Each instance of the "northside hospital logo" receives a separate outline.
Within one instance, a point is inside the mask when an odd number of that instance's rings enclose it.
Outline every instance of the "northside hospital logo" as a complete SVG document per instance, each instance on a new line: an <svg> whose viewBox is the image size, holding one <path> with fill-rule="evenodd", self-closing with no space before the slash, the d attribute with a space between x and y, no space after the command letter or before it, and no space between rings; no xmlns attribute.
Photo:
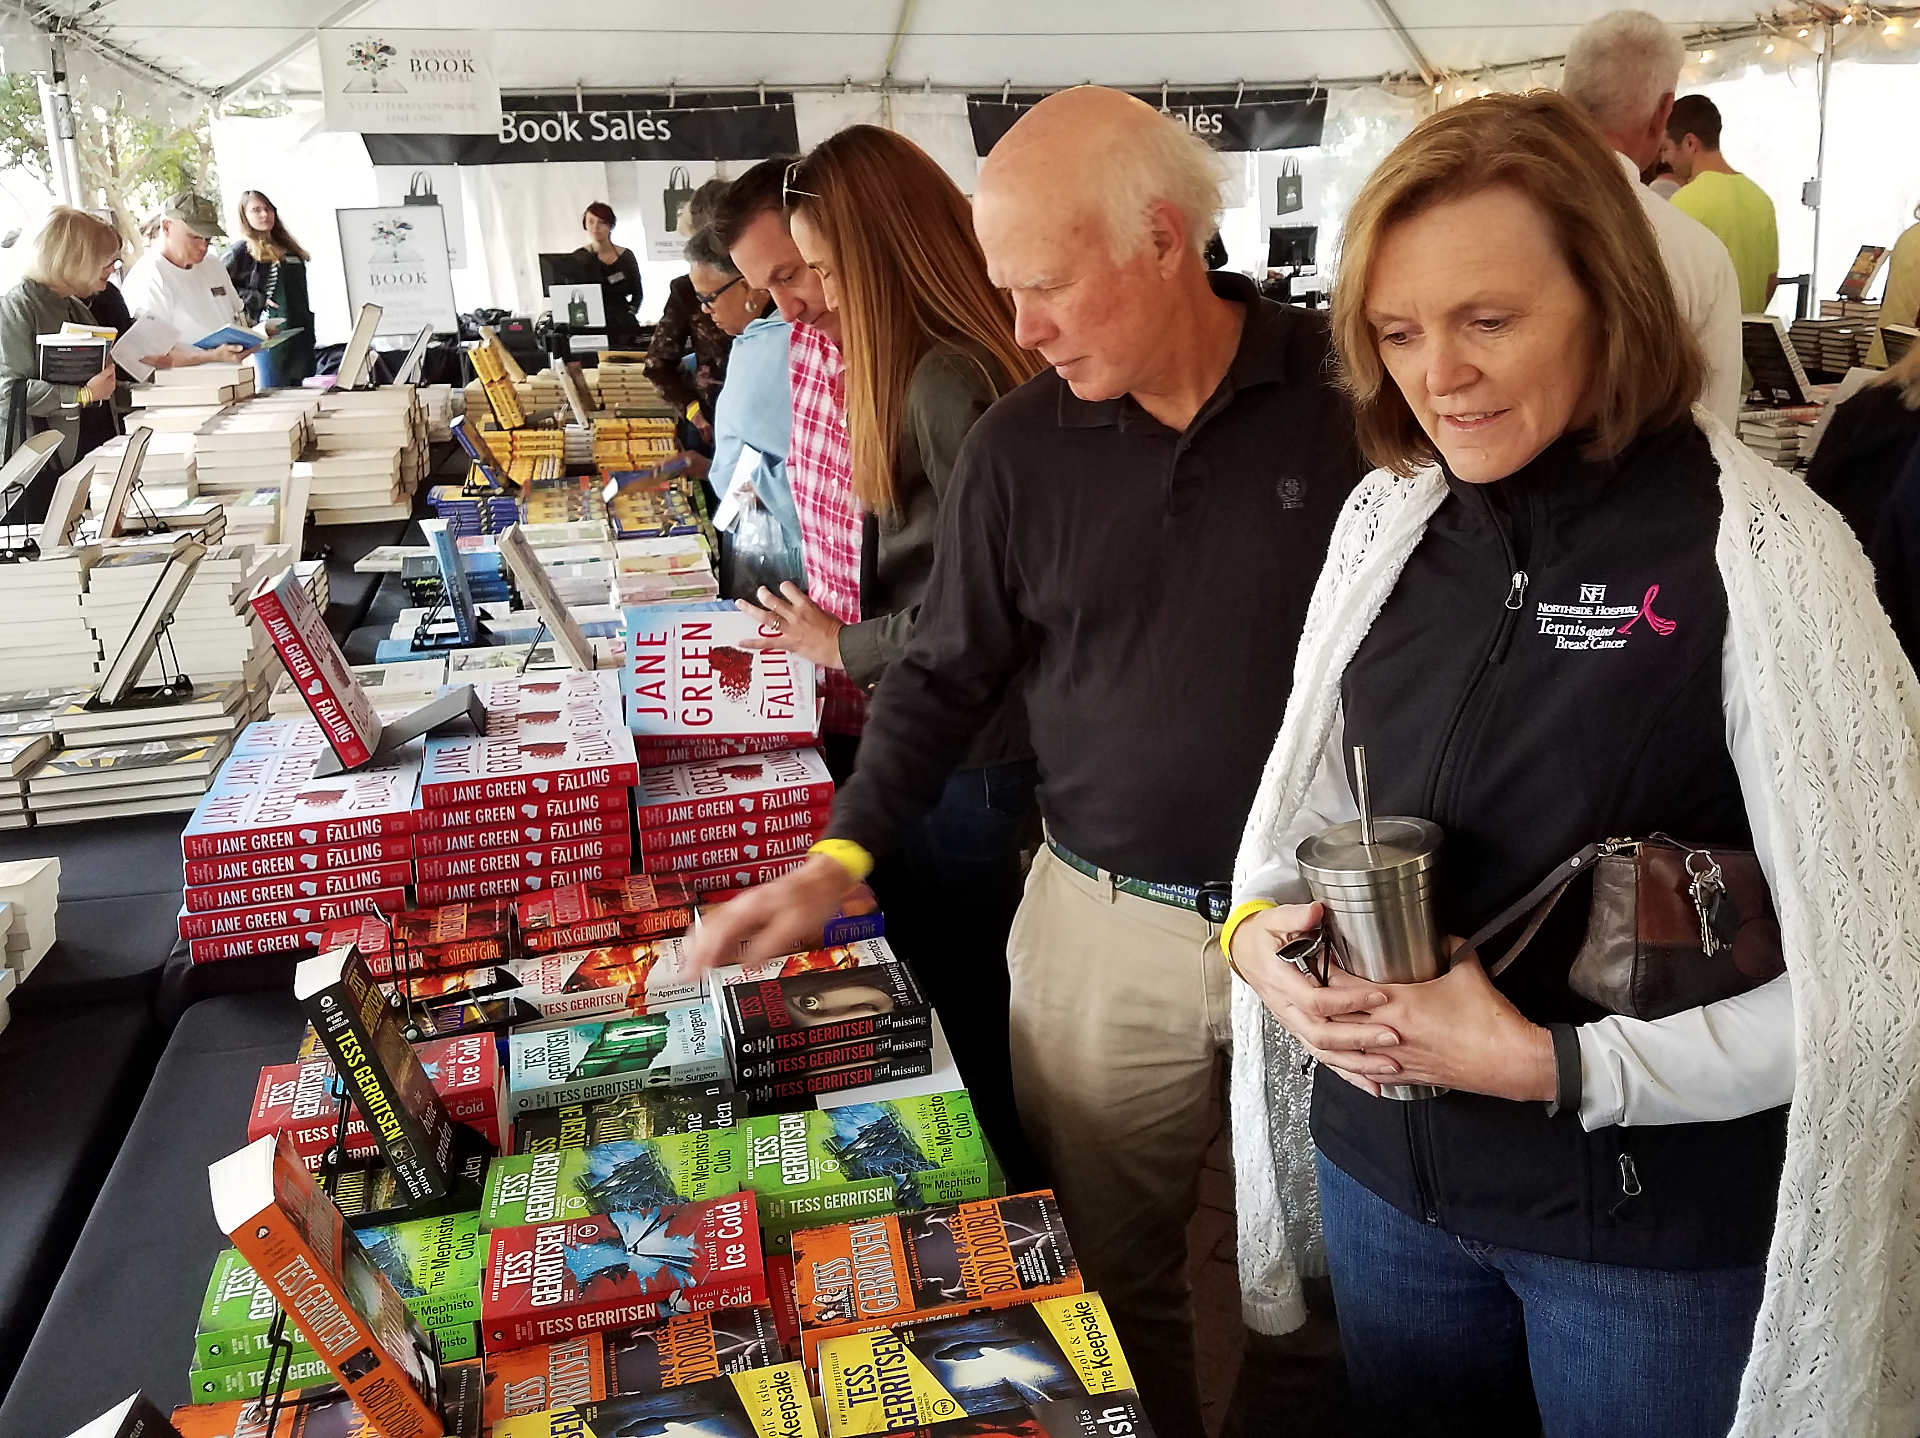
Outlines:
<svg viewBox="0 0 1920 1438"><path fill-rule="evenodd" d="M1638 604L1608 604L1606 584L1579 584L1577 603L1536 603L1535 614L1538 636L1552 639L1555 650L1595 651L1624 649L1630 636L1644 625L1644 632L1663 637L1671 635L1678 626L1674 620L1663 617L1653 609L1661 589L1659 583L1649 585Z"/></svg>

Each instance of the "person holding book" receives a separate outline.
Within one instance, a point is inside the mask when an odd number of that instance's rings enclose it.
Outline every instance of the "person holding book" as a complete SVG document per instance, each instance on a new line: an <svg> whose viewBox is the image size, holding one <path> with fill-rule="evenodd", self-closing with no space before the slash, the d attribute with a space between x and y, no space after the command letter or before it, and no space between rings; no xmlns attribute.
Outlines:
<svg viewBox="0 0 1920 1438"><path fill-rule="evenodd" d="M589 238L577 253L584 256L595 271L603 291L605 317L609 341L615 344L631 343L640 332L637 312L642 296L642 285L637 261L631 250L615 244L611 237L616 221L615 211L606 202L597 201L590 204L582 214L581 225Z"/></svg>
<svg viewBox="0 0 1920 1438"><path fill-rule="evenodd" d="M689 274L673 278L661 315L654 327L642 370L705 448L714 445L713 423L718 399L727 377L733 341L697 297L697 286ZM681 213L681 226L690 239L706 228L719 197L728 189L726 180L708 180L696 190ZM686 365L689 356L694 363L691 372Z"/></svg>
<svg viewBox="0 0 1920 1438"><path fill-rule="evenodd" d="M715 491L732 502L737 519L722 529L721 590L730 596L751 592L762 583L777 584L804 576L801 531L786 468L792 420L788 354L791 328L779 315L766 291L750 285L709 230L701 229L686 244L690 283L707 318L731 339L727 386L720 391L714 410L714 455L709 471ZM740 550L741 540L758 534L750 555Z"/></svg>
<svg viewBox="0 0 1920 1438"><path fill-rule="evenodd" d="M785 181L793 239L839 320L846 360L844 391L852 461L852 492L862 518L860 620L846 623L812 602L797 584L762 588L738 606L780 632L778 644L845 675L870 695L904 653L914 632L958 455L974 425L996 399L1038 373L1040 362L1014 338L1012 305L990 282L965 196L923 149L891 130L856 124L827 139L794 168ZM1009 989L1002 958L1020 893L1037 776L1019 695L1010 691L989 714L932 809L912 827L873 879L892 936L930 992L986 1126L1003 1145L1018 1136L1007 1047ZM1017 1172L1025 1157L1008 1154Z"/></svg>
<svg viewBox="0 0 1920 1438"><path fill-rule="evenodd" d="M1749 177L1730 168L1721 150L1722 119L1717 106L1705 95L1695 94L1677 98L1667 119L1662 154L1683 186L1670 199L1674 206L1712 231L1731 254L1738 280L1742 313L1759 314L1767 309L1778 283L1779 252L1774 205L1763 189Z"/></svg>
<svg viewBox="0 0 1920 1438"><path fill-rule="evenodd" d="M1309 591L1340 505L1362 473L1349 413L1331 377L1326 317L1263 300L1247 277L1206 270L1202 250L1221 209L1216 156L1179 122L1120 92L1085 86L1048 97L1021 116L982 165L972 214L991 284L1011 294L1015 340L1050 368L997 400L972 426L942 493L936 550L911 634L874 695L853 776L839 791L827 838L794 874L736 897L706 921L690 952L694 963L749 961L776 953L787 931L825 919L875 863L903 844L1012 695L1023 699L1042 781L1037 802L1047 826L1009 941L1012 1070L1024 1128L1050 1171L1090 1288L1104 1295L1156 1433L1171 1438L1202 1434L1186 1246L1228 1043L1229 976L1202 905L1230 871L1241 819L1283 711ZM1248 1316L1270 1333L1299 1324L1302 1312L1265 1308ZM837 292L857 304L850 280L828 264Z"/></svg>
<svg viewBox="0 0 1920 1438"><path fill-rule="evenodd" d="M37 518L56 475L116 432L111 403L117 384L116 368L104 347L101 371L81 385L57 384L41 379L38 336L58 334L66 323L93 328L97 321L85 302L106 287L121 251L121 239L112 226L79 209L55 207L37 237L33 259L21 281L0 298L0 408L10 403L15 384L24 387L24 407L33 431L53 429L62 434L59 460L41 474L22 514Z"/></svg>
<svg viewBox="0 0 1920 1438"><path fill-rule="evenodd" d="M314 316L309 302L307 276L308 252L290 235L271 200L258 190L246 190L239 200L237 219L240 235L225 255L226 268L240 296L247 324L259 323L264 317L269 337L284 329L299 331L259 356L263 385L296 386L315 372Z"/></svg>
<svg viewBox="0 0 1920 1438"><path fill-rule="evenodd" d="M1469 100L1418 125L1364 185L1346 219L1332 324L1342 375L1373 472L1347 502L1314 593L1294 690L1242 838L1224 941L1236 973L1233 1096L1243 1288L1255 1302L1286 1304L1291 1264L1324 1241L1353 1397L1367 1432L1597 1434L1618 1438L1907 1430L1920 1384L1919 1153L1887 1142L1883 1119L1920 1105L1920 741L1913 675L1873 597L1872 578L1841 518L1694 403L1703 361L1683 325L1635 185L1584 116L1561 95L1542 91ZM1373 813L1432 820L1443 832L1431 890L1436 918L1452 963L1430 982L1374 983L1283 946L1320 928L1296 852L1302 841L1361 816L1347 759L1364 745ZM1568 889L1594 844L1632 871ZM1671 929L1652 919L1664 882L1682 905ZM1684 840L1668 879L1646 854ZM1438 1096L1383 1095L1382 1086L1437 1085Z"/></svg>
<svg viewBox="0 0 1920 1438"><path fill-rule="evenodd" d="M1707 384L1700 397L1724 424L1737 423L1743 376L1739 283L1728 250L1713 232L1637 181L1641 172L1658 160L1685 50L1679 33L1646 11L1615 11L1589 23L1576 34L1568 49L1561 91L1587 112L1634 179L1636 195L1654 229L1683 320L1700 347L1707 364Z"/></svg>
<svg viewBox="0 0 1920 1438"><path fill-rule="evenodd" d="M194 341L246 322L239 293L224 265L209 256L210 241L221 233L217 210L206 198L188 191L170 196L161 208L158 241L128 271L122 290L137 319L155 318L166 324L179 338L167 352L140 357L155 368L189 367L214 362L236 362L247 352L236 343L200 350Z"/></svg>

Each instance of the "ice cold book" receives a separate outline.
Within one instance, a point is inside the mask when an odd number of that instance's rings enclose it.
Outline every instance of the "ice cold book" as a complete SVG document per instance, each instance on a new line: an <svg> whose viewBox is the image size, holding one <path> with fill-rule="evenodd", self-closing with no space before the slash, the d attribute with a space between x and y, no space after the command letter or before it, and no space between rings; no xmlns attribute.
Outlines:
<svg viewBox="0 0 1920 1438"><path fill-rule="evenodd" d="M779 639L779 631L740 613L674 611L642 606L625 610L627 653L621 673L631 731L642 738L787 736L804 743L819 730L814 664L783 649L757 650L746 647L745 641Z"/></svg>
<svg viewBox="0 0 1920 1438"><path fill-rule="evenodd" d="M493 1230L482 1296L482 1343L488 1353L656 1319L676 1313L765 1305L767 1290L753 1195L737 1193L701 1203L630 1210L557 1222Z"/></svg>
<svg viewBox="0 0 1920 1438"><path fill-rule="evenodd" d="M511 1227L629 1209L682 1204L738 1192L746 1187L748 1134L741 1128L716 1128L637 1141L618 1141L589 1148L500 1157L490 1164L480 1212L485 1228Z"/></svg>
<svg viewBox="0 0 1920 1438"><path fill-rule="evenodd" d="M617 676L603 672L549 674L474 686L488 709L487 733L480 737L459 733L429 737L422 771L421 802L433 808L521 798L564 796L634 784L637 770L632 739L622 718Z"/></svg>

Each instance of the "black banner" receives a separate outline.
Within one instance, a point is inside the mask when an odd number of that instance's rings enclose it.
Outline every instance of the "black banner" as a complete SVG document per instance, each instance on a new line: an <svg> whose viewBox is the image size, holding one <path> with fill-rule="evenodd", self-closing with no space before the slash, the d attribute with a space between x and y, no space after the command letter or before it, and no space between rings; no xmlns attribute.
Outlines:
<svg viewBox="0 0 1920 1438"><path fill-rule="evenodd" d="M791 94L758 91L678 95L672 105L665 94L592 94L579 103L573 95L504 94L502 125L497 135L413 134L367 134L362 137L375 165L457 164L480 165L564 161L749 160L799 152L799 143Z"/></svg>
<svg viewBox="0 0 1920 1438"><path fill-rule="evenodd" d="M1163 98L1159 91L1132 92L1141 100L1176 117L1216 149L1229 152L1279 150L1318 146L1321 140L1327 104L1325 93L1262 90L1245 92L1237 97L1220 91L1196 92L1168 91ZM1015 93L1010 95L976 94L968 97L969 120L977 155L984 156L1026 111L1046 96L1040 93Z"/></svg>

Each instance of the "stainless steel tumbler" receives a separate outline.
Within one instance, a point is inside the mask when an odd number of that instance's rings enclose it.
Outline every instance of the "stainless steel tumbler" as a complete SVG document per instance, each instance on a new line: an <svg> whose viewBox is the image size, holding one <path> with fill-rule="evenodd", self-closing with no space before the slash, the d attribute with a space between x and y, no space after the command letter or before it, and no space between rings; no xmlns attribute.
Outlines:
<svg viewBox="0 0 1920 1438"><path fill-rule="evenodd" d="M1438 977L1449 967L1434 912L1432 886L1443 837L1439 826L1418 818L1369 815L1362 760L1357 779L1363 818L1331 827L1300 842L1296 852L1297 865L1314 898L1324 906L1326 938L1339 965L1360 978L1380 983L1414 983ZM1435 1097L1446 1090L1428 1084L1381 1085L1383 1096L1403 1100Z"/></svg>

